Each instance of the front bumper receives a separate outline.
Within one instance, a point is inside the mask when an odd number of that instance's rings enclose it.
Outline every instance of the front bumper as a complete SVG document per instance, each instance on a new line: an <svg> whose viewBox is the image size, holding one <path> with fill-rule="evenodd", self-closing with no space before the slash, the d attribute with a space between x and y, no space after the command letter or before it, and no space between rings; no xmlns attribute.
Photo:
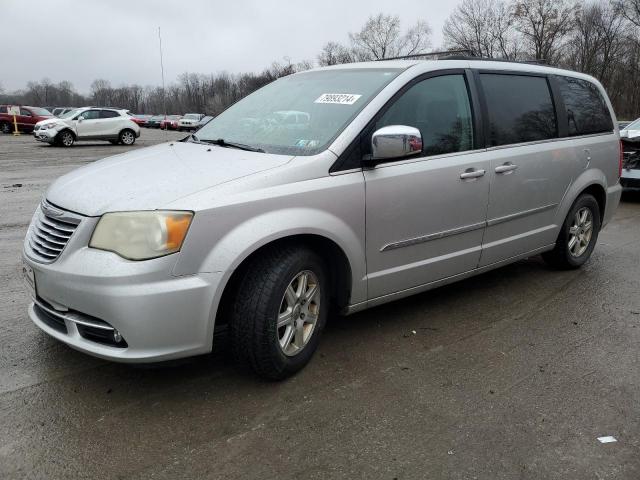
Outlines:
<svg viewBox="0 0 640 480"><path fill-rule="evenodd" d="M58 132L57 130L51 129L47 129L45 130L42 129L38 130L34 130L33 133L35 139L39 141L49 143L53 143Z"/></svg>
<svg viewBox="0 0 640 480"><path fill-rule="evenodd" d="M153 362L201 354L211 351L215 311L214 300L221 274L211 273L177 276L172 273L179 253L151 260L138 262L125 260L113 253L86 247L97 218L85 218L78 228L61 254L53 263L45 264L32 260L27 253L27 247L23 252L23 260L34 272L37 304L31 303L27 311L31 320L46 333L80 351L105 359L124 362ZM86 333L86 321L99 327L101 324L116 330L123 338L125 347L106 344ZM58 325L49 319L43 307L51 308Z"/></svg>

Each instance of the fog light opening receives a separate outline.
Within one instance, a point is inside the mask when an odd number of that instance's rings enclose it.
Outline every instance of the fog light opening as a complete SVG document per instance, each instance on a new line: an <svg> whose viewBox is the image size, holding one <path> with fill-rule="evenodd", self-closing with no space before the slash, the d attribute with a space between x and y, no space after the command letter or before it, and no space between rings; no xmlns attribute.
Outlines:
<svg viewBox="0 0 640 480"><path fill-rule="evenodd" d="M122 342L123 338L121 334L115 329L113 331L113 338L116 343L118 343Z"/></svg>

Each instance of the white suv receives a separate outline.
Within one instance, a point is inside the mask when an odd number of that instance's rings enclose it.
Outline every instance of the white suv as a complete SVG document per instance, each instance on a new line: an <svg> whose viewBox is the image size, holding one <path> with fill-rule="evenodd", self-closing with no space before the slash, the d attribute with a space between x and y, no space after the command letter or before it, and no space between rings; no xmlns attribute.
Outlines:
<svg viewBox="0 0 640 480"><path fill-rule="evenodd" d="M131 118L126 110L113 109L109 108L84 107L67 112L59 118L53 118L41 121L36 124L33 133L36 140L68 147L72 146L76 140L106 140L114 144L133 145L135 141L140 135L140 128Z"/></svg>

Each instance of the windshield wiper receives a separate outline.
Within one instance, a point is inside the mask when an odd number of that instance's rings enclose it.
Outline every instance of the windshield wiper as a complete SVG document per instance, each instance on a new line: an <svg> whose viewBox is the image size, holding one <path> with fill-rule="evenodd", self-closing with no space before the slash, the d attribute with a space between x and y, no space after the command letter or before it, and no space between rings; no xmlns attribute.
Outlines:
<svg viewBox="0 0 640 480"><path fill-rule="evenodd" d="M262 153L266 153L263 149L256 147L239 143L228 142L221 138L213 140L211 139L200 139L194 135L190 136L197 142L211 144L227 148L234 148L242 150Z"/></svg>

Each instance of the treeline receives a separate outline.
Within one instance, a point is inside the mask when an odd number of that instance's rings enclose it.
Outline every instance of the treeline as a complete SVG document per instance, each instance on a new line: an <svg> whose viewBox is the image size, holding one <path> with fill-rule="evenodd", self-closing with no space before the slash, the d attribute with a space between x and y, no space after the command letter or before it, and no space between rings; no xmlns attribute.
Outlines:
<svg viewBox="0 0 640 480"><path fill-rule="evenodd" d="M472 56L521 61L537 61L590 74L599 79L607 90L619 118L636 118L640 112L640 0L581 1L577 0L463 0L453 11L443 26L444 45L436 50L463 52ZM4 94L0 86L0 103L16 103L40 106L78 106L82 105L117 106L139 113L166 113L204 112L215 115L232 103L277 78L318 65L326 65L391 58L404 55L423 54L428 58L431 45L431 30L426 21L421 20L403 29L398 16L379 14L369 18L359 31L349 33L346 42L327 42L314 61L293 62L275 62L262 72L237 74L221 73L212 74L184 73L164 90L157 86L126 85L114 87L105 78L94 81L88 94L79 94L68 81L54 83L46 79L36 82L29 82L24 90Z"/></svg>
<svg viewBox="0 0 640 480"><path fill-rule="evenodd" d="M472 55L511 60L538 60L548 64L586 73L599 79L608 92L618 117L629 119L639 116L640 106L640 0L583 1L559 0L464 0L456 8L443 27L445 47L466 50Z"/></svg>

